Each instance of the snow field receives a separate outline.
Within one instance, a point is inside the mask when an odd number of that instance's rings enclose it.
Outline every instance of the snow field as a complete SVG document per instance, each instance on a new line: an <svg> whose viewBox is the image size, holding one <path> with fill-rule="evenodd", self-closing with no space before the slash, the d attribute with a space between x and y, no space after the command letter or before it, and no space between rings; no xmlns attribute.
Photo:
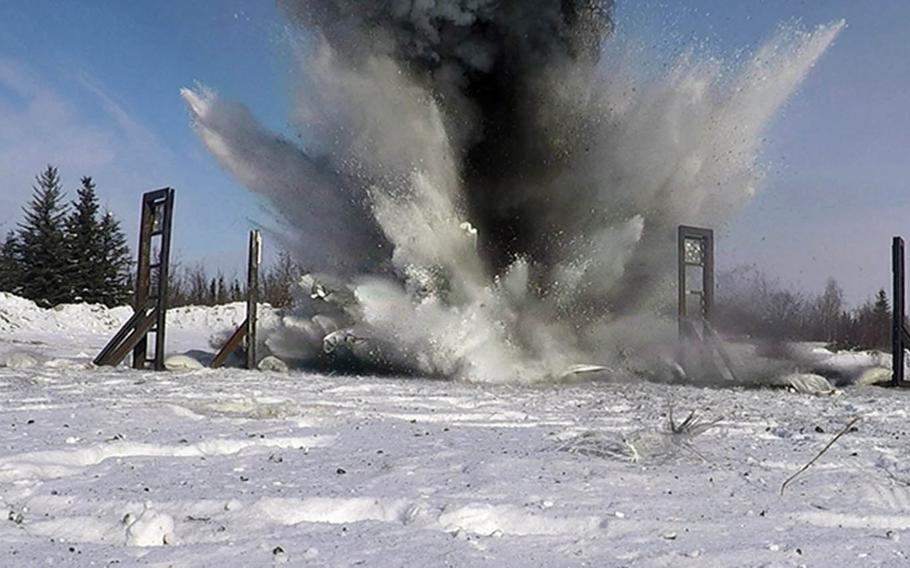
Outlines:
<svg viewBox="0 0 910 568"><path fill-rule="evenodd" d="M57 324L0 331L0 352L5 358L27 350L35 365L0 369L0 565L333 566L748 566L907 565L910 534L910 457L908 451L910 393L866 386L844 387L838 396L813 396L777 390L710 389L650 384L583 383L529 388L423 380L206 369L168 373L93 368L85 365L118 321L99 333ZM238 306L206 315L197 307L171 320L177 349L200 349L211 335L229 330L243 314ZM664 433L669 405L679 422L692 409L705 419L723 418L717 426L683 444ZM862 420L780 496L780 484L806 463L855 415Z"/></svg>
<svg viewBox="0 0 910 568"><path fill-rule="evenodd" d="M436 381L270 374L233 370L162 374L115 370L0 370L1 416L9 431L0 448L0 512L0 552L9 562L156 563L180 566L246 566L288 561L291 565L504 566L744 565L793 566L855 561L897 566L906 561L906 532L910 525L910 464L906 458L907 394L868 387L851 388L838 397L814 397L777 391L731 391L648 385L587 384L536 388L483 387ZM693 451L633 462L618 455L572 452L573 443L600 441L607 446L660 427L669 400L679 409L696 408L707 417L725 416L723 423L692 441ZM780 497L779 484L811 458L852 415L864 416L857 432L848 434Z"/></svg>

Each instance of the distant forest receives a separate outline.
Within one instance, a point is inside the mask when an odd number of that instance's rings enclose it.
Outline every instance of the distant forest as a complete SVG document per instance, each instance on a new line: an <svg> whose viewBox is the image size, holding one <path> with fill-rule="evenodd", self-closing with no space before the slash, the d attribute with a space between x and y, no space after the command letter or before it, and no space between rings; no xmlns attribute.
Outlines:
<svg viewBox="0 0 910 568"><path fill-rule="evenodd" d="M217 305L245 300L245 285L236 277L227 278L220 272L210 274L202 263L185 266L179 261L172 261L168 287L168 305L174 307L193 305ZM289 307L293 302L293 290L302 275L300 267L293 261L288 253L282 252L274 264L260 271L260 299L274 307Z"/></svg>
<svg viewBox="0 0 910 568"><path fill-rule="evenodd" d="M881 288L873 298L854 308L849 308L845 302L842 290L834 278L829 278L824 290L818 295L811 295L784 288L778 281L770 279L754 267L742 267L717 274L715 322L718 329L725 334L747 336L756 339L794 341L822 341L835 348L874 348L890 351L891 306L887 293Z"/></svg>
<svg viewBox="0 0 910 568"><path fill-rule="evenodd" d="M0 246L0 290L16 294L48 307L64 303L88 302L113 306L130 304L133 293L133 260L119 221L109 212L101 212L95 183L91 177L83 177L73 202L66 202L58 169L50 165L36 177L31 201L23 207L23 217L16 230L8 231ZM890 349L890 302L885 290L879 290L874 298L853 309L846 305L841 288L834 279L829 279L825 288L818 296L787 289L754 267L742 267L717 274L715 325L723 334L772 341L783 340L821 341L838 348L869 348ZM169 281L169 306L224 304L244 300L244 286L237 277L209 273L202 263L186 266L173 260ZM286 252L273 264L261 273L261 294L264 301L276 307L288 307L293 301L292 291L302 272Z"/></svg>
<svg viewBox="0 0 910 568"><path fill-rule="evenodd" d="M46 308L66 303L96 303L111 307L130 304L132 300L134 263L119 220L109 211L101 212L96 184L91 177L83 177L72 202L67 201L60 175L56 167L50 165L35 178L31 200L24 206L22 219L15 229L7 232L0 244L0 290L27 298ZM183 267L179 261L173 261L169 279L169 306L224 304L244 299L244 287L237 277L226 278L221 272L210 276L202 264ZM274 264L261 272L261 298L273 306L284 307L291 304L293 287L300 275L300 270L287 253L282 253Z"/></svg>

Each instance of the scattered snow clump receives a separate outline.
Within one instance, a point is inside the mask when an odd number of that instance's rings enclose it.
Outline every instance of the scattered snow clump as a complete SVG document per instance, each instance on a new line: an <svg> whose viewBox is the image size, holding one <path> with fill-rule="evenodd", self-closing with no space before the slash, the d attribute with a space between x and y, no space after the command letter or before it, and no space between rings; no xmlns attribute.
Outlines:
<svg viewBox="0 0 910 568"><path fill-rule="evenodd" d="M87 369L91 368L91 364L70 359L60 358L55 358L44 362L43 367L51 369Z"/></svg>
<svg viewBox="0 0 910 568"><path fill-rule="evenodd" d="M23 369L35 367L38 363L37 359L28 353L20 352L13 352L7 356L5 363L5 367L16 369Z"/></svg>
<svg viewBox="0 0 910 568"><path fill-rule="evenodd" d="M132 546L158 546L175 543L175 538L173 533L175 524L172 516L147 508L135 520L130 523L126 530L126 544Z"/></svg>

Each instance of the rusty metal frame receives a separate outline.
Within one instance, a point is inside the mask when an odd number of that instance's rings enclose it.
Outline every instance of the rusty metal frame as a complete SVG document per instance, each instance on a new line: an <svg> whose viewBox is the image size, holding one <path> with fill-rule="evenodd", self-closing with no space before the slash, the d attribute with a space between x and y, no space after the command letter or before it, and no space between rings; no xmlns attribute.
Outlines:
<svg viewBox="0 0 910 568"><path fill-rule="evenodd" d="M689 336L694 326L691 320L693 315L688 313L688 296L695 295L700 297L701 311L698 315L702 321L705 335L710 333L713 314L714 296L714 241L713 230L702 228L680 225L678 229L678 311L679 333L681 338ZM689 290L686 272L687 267L697 267L702 269L702 290L697 291ZM700 262L691 262L686 259L686 241L697 241L702 251L702 257Z"/></svg>
<svg viewBox="0 0 910 568"><path fill-rule="evenodd" d="M737 379L733 363L713 325L715 279L714 274L715 263L713 230L704 228L679 225L677 237L678 271L678 331L680 342L680 365L685 369L689 360L687 353L693 346L701 362L709 367L719 377L725 376L733 381ZM690 290L686 272L689 267L700 268L702 273L702 290ZM701 251L698 261L687 258L687 241L696 241ZM700 298L700 314L688 314L688 297L694 294ZM702 323L699 331L697 323Z"/></svg>
<svg viewBox="0 0 910 568"><path fill-rule="evenodd" d="M94 360L95 365L119 365L132 349L133 355L132 367L136 369L146 369L150 363L154 370L164 370L167 304L172 224L175 192L173 188L164 188L146 193L142 196L136 284L134 303L134 314L115 335ZM155 351L153 359L148 358L148 335L155 333ZM158 253L154 263L152 259L155 243Z"/></svg>
<svg viewBox="0 0 910 568"><path fill-rule="evenodd" d="M223 366L229 356L239 348L242 342L246 339L246 347L245 368L250 369L255 369L257 365L257 348L258 336L257 332L259 296L259 270L261 262L261 255L262 243L260 231L252 230L249 237L246 303L246 319L232 334L228 340L212 361L211 368L219 368Z"/></svg>

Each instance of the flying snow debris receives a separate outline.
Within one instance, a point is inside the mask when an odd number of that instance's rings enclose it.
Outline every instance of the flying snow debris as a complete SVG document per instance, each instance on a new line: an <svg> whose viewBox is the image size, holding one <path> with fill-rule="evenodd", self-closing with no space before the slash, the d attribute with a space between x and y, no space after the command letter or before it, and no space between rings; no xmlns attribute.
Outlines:
<svg viewBox="0 0 910 568"><path fill-rule="evenodd" d="M206 86L182 90L198 134L224 167L275 207L299 262L337 292L334 299L313 295L272 346L297 344L297 357L319 359L345 351L345 359L419 373L495 382L548 380L575 374L570 370L603 366L614 370L647 366L674 334L663 315L670 312L675 228L680 223L718 225L750 199L763 180L756 158L765 127L844 26L841 21L808 30L784 26L731 75L718 60L683 55L669 70L644 81L629 60L621 41L613 37L612 2L600 0L470 0L432 1L282 0L280 5L297 29L298 83L292 117L301 141L296 142L268 133L242 104L226 101Z"/></svg>

